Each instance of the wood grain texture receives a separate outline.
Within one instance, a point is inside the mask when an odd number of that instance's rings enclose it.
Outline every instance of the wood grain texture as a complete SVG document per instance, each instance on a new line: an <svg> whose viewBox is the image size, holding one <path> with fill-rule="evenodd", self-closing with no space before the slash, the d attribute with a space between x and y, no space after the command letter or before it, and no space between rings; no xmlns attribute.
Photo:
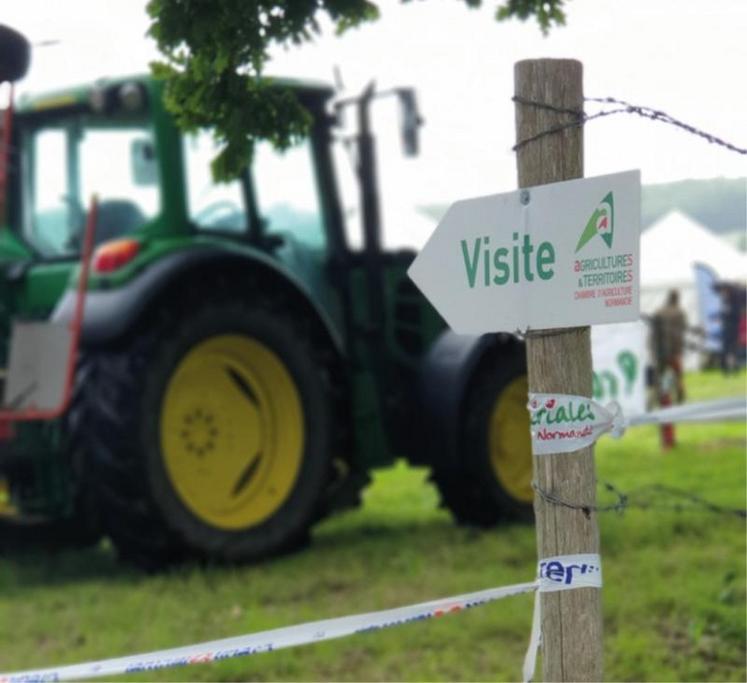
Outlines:
<svg viewBox="0 0 747 683"><path fill-rule="evenodd" d="M598 681L602 679L602 639L601 590L586 588L542 595L543 677L545 681ZM530 392L561 393L592 396L592 369L589 327L553 331L545 336L541 331L527 335L527 355ZM517 151L518 186L525 187L583 177L583 127L576 127L546 136L525 145ZM521 61L515 65L515 93L517 97L579 111L583 108L582 65L578 61L542 59ZM586 516L583 512L550 504L535 496L538 554L540 558L566 554L599 552L599 534L596 513ZM595 505L596 482L593 446L573 453L534 457L535 480L542 489L565 500ZM544 110L516 103L517 142L562 123L573 120L572 115Z"/></svg>

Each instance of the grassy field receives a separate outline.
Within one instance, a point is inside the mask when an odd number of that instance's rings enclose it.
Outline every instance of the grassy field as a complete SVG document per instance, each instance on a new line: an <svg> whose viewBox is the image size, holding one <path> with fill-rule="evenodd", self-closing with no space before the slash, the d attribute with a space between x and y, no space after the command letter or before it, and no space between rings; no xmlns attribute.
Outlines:
<svg viewBox="0 0 747 683"><path fill-rule="evenodd" d="M117 565L110 548L55 554L14 554L0 557L0 672L136 653L313 620L402 605L466 591L532 580L535 563L534 529L516 524L483 533L453 526L448 513L437 508L437 494L425 481L428 472L401 466L378 474L361 510L338 516L319 526L308 550L258 566L239 568L183 568L162 576L146 576ZM669 681L745 681L745 520L695 509L671 509L675 499L641 490L633 499L657 507L605 514L600 518L604 566L605 676L608 680ZM446 618L320 644L212 664L149 673L129 680L338 680L465 681L518 679L530 629L532 597L520 596ZM661 454L655 427L633 429L620 441L604 438L597 447L599 478L631 492L652 484L677 487L724 506L745 508L745 425L678 426L678 448ZM715 373L689 377L689 400L745 394L745 374L726 379Z"/></svg>

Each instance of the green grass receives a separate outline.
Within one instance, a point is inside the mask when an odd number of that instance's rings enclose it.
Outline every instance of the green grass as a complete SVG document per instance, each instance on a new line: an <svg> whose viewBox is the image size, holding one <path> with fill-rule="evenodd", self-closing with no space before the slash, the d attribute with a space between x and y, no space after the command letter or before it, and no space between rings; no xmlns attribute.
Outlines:
<svg viewBox="0 0 747 683"><path fill-rule="evenodd" d="M129 654L319 619L385 608L533 578L536 552L533 528L513 524L483 533L455 527L446 511L437 509L437 494L425 481L427 471L400 466L378 473L362 509L333 518L316 528L312 545L303 552L255 566L236 568L183 568L162 576L146 576L119 566L106 545L94 550L55 554L17 554L0 557L0 670L6 671ZM608 680L745 681L745 520L701 511L656 508L609 513L600 518L604 566L605 676ZM519 596L460 614L365 635L223 662L132 676L128 680L403 680L516 680L519 676L531 622L531 596ZM725 506L745 507L745 425L678 426L678 447L662 455L656 427L632 429L619 442L605 437L597 447L598 475L628 492L655 483L681 488ZM745 373L726 379L715 373L688 377L689 400L745 394ZM635 500L670 506L673 500L639 497Z"/></svg>

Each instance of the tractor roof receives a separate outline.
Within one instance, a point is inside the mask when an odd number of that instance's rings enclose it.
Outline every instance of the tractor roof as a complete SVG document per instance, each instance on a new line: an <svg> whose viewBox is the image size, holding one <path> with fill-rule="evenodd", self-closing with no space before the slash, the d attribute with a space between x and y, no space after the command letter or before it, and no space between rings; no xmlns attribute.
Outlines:
<svg viewBox="0 0 747 683"><path fill-rule="evenodd" d="M28 113L54 109L89 105L93 94L97 91L113 89L129 83L140 83L149 90L159 90L161 83L149 75L141 74L132 76L124 76L113 78L104 78L84 84L72 86L42 93L26 94L20 98L17 107L18 113ZM279 86L288 87L296 91L301 96L330 97L333 93L332 87L328 84L317 81L272 77L271 81Z"/></svg>

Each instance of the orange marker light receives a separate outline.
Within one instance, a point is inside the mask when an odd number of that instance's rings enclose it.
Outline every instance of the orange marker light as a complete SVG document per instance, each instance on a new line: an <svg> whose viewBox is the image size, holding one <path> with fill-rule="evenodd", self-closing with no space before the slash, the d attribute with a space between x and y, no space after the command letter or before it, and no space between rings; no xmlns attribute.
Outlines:
<svg viewBox="0 0 747 683"><path fill-rule="evenodd" d="M124 238L107 242L98 247L93 256L93 270L97 273L110 273L117 270L133 260L138 253L140 248L140 243L133 239Z"/></svg>

